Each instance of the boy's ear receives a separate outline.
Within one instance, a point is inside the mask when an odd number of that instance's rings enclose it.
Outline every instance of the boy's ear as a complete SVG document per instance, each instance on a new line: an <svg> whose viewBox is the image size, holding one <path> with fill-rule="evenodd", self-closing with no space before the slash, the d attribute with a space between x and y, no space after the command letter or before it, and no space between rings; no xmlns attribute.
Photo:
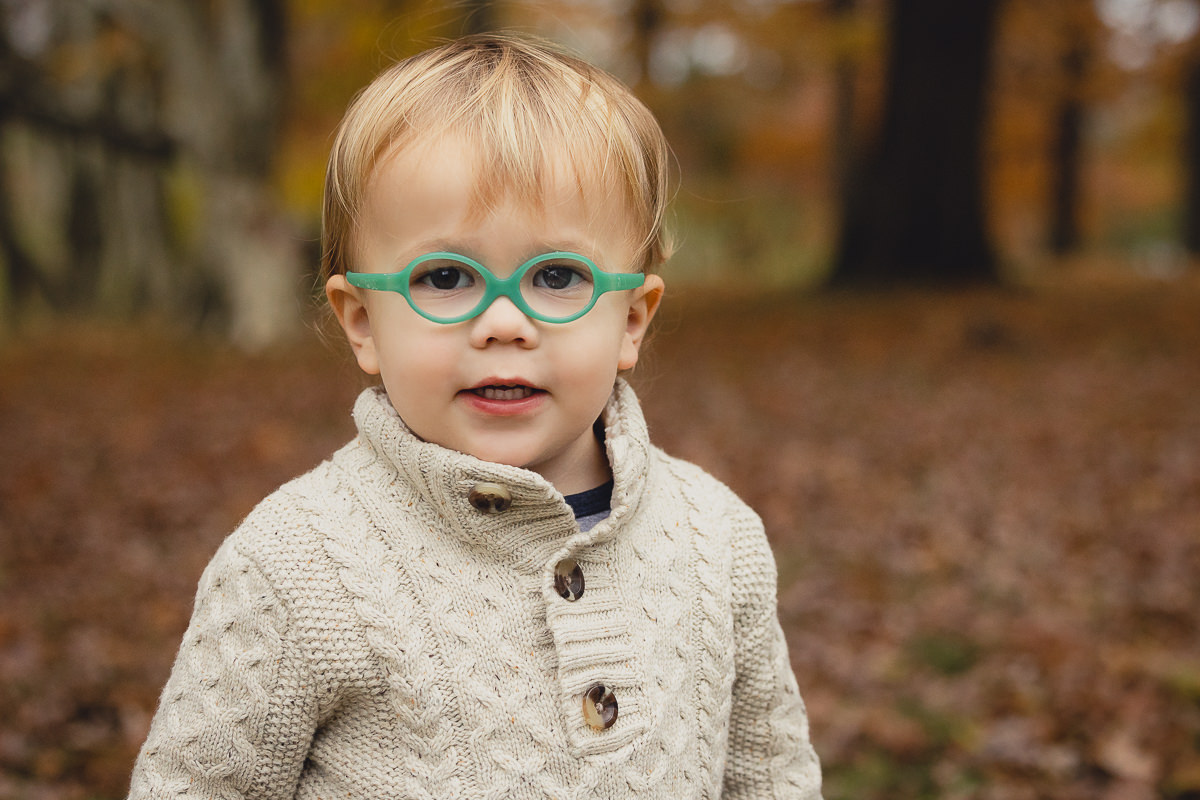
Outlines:
<svg viewBox="0 0 1200 800"><path fill-rule="evenodd" d="M344 275L339 274L330 277L325 286L325 292L331 307L348 340L358 364L365 373L373 375L380 374L379 361L367 309L359 290L349 284Z"/></svg>
<svg viewBox="0 0 1200 800"><path fill-rule="evenodd" d="M638 361L640 347L661 301L666 286L660 275L652 274L646 276L643 286L636 290L628 312L625 334L622 343L618 364L618 369L622 371L632 369Z"/></svg>

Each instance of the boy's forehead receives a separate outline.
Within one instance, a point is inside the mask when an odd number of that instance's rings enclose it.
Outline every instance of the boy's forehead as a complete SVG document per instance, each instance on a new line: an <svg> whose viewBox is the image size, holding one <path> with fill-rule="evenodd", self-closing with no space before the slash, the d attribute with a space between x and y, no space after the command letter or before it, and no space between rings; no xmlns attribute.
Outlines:
<svg viewBox="0 0 1200 800"><path fill-rule="evenodd" d="M470 192L470 211L480 217L502 203L513 202L541 212L554 204L582 200L585 205L605 206L615 201L620 203L624 212L631 213L632 208L622 188L621 177L599 156L586 157L562 143L550 143L519 158L497 147L483 136L461 131L409 138L393 143L378 162L369 179L369 193L382 173L397 168L414 178L419 177L437 185L464 187Z"/></svg>

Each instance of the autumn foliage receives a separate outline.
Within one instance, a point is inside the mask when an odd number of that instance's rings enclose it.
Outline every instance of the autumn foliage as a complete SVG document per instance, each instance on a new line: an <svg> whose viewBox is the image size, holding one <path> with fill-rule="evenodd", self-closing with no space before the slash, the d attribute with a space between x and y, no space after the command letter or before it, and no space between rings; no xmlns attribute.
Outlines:
<svg viewBox="0 0 1200 800"><path fill-rule="evenodd" d="M781 613L826 773L826 798L1193 798L1200 794L1200 335L1200 284L1090 285L1030 292L755 298L672 297L638 381L657 441L727 480L762 513L779 560ZM158 330L101 328L94 324L23 335L0 354L0 798L120 798L187 619L198 574L221 540L258 498L317 462L352 434L348 408L362 382L338 347L309 342L253 357Z"/></svg>

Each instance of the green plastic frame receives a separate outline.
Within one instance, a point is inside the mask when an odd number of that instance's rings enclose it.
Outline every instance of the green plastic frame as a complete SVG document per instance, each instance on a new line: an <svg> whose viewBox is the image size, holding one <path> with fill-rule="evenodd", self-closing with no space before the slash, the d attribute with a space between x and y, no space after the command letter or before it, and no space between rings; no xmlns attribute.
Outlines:
<svg viewBox="0 0 1200 800"><path fill-rule="evenodd" d="M412 260L402 271L390 273L374 273L346 272L346 279L353 286L365 289L396 292L404 296L413 310L423 317L435 323L452 324L466 321L479 315L499 297L506 297L528 317L547 323L559 324L574 321L592 309L601 295L608 292L638 288L645 283L644 273L611 273L603 271L587 257L572 252L556 251L537 256L525 262L508 278L499 278L480 263L468 257L450 252L432 252ZM453 317L439 317L422 310L411 298L408 287L410 274L418 265L431 260L454 260L477 270L486 283L483 297L469 312ZM543 262L566 258L584 263L592 272L593 294L586 306L577 312L564 317L550 317L533 310L520 294L520 283L526 272Z"/></svg>

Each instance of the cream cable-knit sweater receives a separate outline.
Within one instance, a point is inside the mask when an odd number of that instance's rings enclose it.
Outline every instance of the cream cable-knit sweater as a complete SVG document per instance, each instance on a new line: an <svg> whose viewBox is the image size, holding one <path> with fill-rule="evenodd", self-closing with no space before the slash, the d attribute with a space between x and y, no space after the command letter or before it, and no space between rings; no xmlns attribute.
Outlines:
<svg viewBox="0 0 1200 800"><path fill-rule="evenodd" d="M622 381L605 411L608 453L615 480L611 517L582 534L561 495L534 472L482 461L421 441L406 429L380 390L365 390L353 409L359 435L318 468L282 487L259 505L221 547L201 579L195 610L134 773L130 797L376 798L438 800L485 798L820 798L820 772L776 613L774 562L759 520L730 490L694 466L669 457L650 445L636 397ZM598 682L614 693L618 714L610 728L594 730L582 715L583 695ZM555 567L570 557L584 575L583 593L572 601L555 590ZM486 497L511 497L511 503L477 503L481 483Z"/></svg>

